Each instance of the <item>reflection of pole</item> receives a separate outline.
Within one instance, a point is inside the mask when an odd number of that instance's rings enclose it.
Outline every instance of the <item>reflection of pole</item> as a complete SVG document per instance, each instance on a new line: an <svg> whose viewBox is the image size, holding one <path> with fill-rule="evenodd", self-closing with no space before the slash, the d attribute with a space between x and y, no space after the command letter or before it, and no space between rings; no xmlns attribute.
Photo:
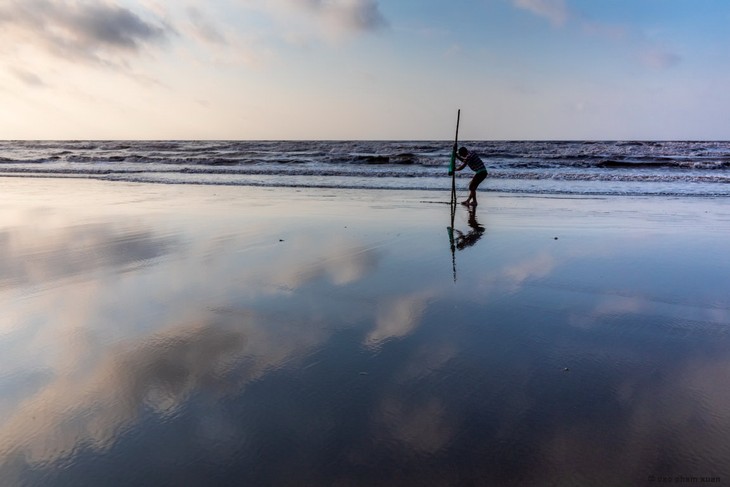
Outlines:
<svg viewBox="0 0 730 487"><path fill-rule="evenodd" d="M455 213L452 209L451 218L451 227L447 227L450 243L450 248L452 256L452 263L453 277L455 283L456 281L456 266L455 259L456 249L454 235L454 217ZM455 205L452 205L452 208L455 209Z"/></svg>
<svg viewBox="0 0 730 487"><path fill-rule="evenodd" d="M452 190L452 198L450 208L451 213L450 216L450 221L451 225L448 229L450 244L450 248L452 256L452 261L453 277L455 283L456 281L456 264L455 260L456 250L454 234L454 230L456 209L457 204L455 195L455 191Z"/></svg>
<svg viewBox="0 0 730 487"><path fill-rule="evenodd" d="M455 246L454 231L456 208L457 204L454 184L452 179L452 189L450 207L450 227L448 227L448 231L450 244L450 248L452 256L452 260L453 276L454 282L456 282L456 273L455 252L456 248Z"/></svg>

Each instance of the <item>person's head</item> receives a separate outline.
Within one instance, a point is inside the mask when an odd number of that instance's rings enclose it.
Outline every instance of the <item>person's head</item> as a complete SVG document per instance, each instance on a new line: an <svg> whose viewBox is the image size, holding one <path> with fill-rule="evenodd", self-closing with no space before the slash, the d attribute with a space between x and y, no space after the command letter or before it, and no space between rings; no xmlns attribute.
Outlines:
<svg viewBox="0 0 730 487"><path fill-rule="evenodd" d="M468 149L465 147L461 147L458 151L459 156L463 157L467 157L469 153Z"/></svg>

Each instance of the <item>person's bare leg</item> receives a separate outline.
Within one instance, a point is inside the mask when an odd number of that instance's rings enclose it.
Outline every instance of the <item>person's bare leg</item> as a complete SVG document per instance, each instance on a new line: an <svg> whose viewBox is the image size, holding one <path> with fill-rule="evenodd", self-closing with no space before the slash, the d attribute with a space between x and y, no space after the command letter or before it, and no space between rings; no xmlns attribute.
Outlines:
<svg viewBox="0 0 730 487"><path fill-rule="evenodd" d="M467 201L469 201L472 206L477 206L476 190L470 190L470 193L468 198Z"/></svg>

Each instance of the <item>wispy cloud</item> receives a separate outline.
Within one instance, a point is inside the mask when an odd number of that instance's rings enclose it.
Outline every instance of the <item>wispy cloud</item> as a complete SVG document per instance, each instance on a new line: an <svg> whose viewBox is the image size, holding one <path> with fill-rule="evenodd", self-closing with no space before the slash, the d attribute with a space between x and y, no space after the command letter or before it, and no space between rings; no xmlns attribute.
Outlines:
<svg viewBox="0 0 730 487"><path fill-rule="evenodd" d="M377 0L280 0L281 4L290 9L302 11L326 23L331 27L341 32L360 33L378 30L388 24L381 13Z"/></svg>
<svg viewBox="0 0 730 487"><path fill-rule="evenodd" d="M514 7L531 13L547 20L555 27L577 26L585 36L598 38L625 45L635 53L634 57L642 65L647 68L660 70L670 68L681 62L681 56L664 46L649 40L640 30L628 24L607 23L590 19L575 10L571 9L566 0L511 0Z"/></svg>
<svg viewBox="0 0 730 487"><path fill-rule="evenodd" d="M29 71L20 68L11 69L16 78L23 82L26 86L40 88L48 86L38 75Z"/></svg>
<svg viewBox="0 0 730 487"><path fill-rule="evenodd" d="M226 35L221 28L216 25L203 11L196 7L192 6L187 9L188 17L193 27L192 31L194 35L204 42L220 45L228 45L229 42Z"/></svg>
<svg viewBox="0 0 730 487"><path fill-rule="evenodd" d="M338 42L356 36L372 33L387 27L388 23L381 11L377 0L237 0L223 7L201 0L187 0L187 7L180 9L157 7L158 16L175 18L181 40L190 40L194 44L186 44L194 50L202 49L206 63L211 61L219 65L246 65L250 67L259 67L276 58L282 44L308 47L317 41ZM254 18L258 20L241 25L239 20L232 19L238 16L245 19Z"/></svg>
<svg viewBox="0 0 730 487"><path fill-rule="evenodd" d="M336 28L352 32L361 32L372 31L384 27L387 23L379 8L377 1L371 0L286 0L287 3L294 6L301 7L331 23Z"/></svg>
<svg viewBox="0 0 730 487"><path fill-rule="evenodd" d="M389 25L387 20L381 11L377 0L239 0L243 7L253 9L269 17L276 25L283 39L300 44L305 44L312 39L340 40L347 37L375 32L385 28Z"/></svg>
<svg viewBox="0 0 730 487"><path fill-rule="evenodd" d="M522 9L549 20L553 25L558 27L566 24L571 14L564 0L513 0L513 4L518 8Z"/></svg>
<svg viewBox="0 0 730 487"><path fill-rule="evenodd" d="M603 23L584 19L581 22L581 26L583 33L589 36L601 38L616 41L623 41L629 38L630 36L629 28L625 25Z"/></svg>
<svg viewBox="0 0 730 487"><path fill-rule="evenodd" d="M656 45L648 45L639 51L639 59L644 66L654 69L660 70L670 68L681 62L681 56L662 46Z"/></svg>
<svg viewBox="0 0 730 487"><path fill-rule="evenodd" d="M145 19L142 15L114 3L100 2L81 2L66 0L11 0L0 7L0 41L7 43L16 43L20 41L53 56L75 61L86 61L105 64L114 64L120 57L139 53L145 48L162 43L167 39L172 31L170 27L159 22Z"/></svg>

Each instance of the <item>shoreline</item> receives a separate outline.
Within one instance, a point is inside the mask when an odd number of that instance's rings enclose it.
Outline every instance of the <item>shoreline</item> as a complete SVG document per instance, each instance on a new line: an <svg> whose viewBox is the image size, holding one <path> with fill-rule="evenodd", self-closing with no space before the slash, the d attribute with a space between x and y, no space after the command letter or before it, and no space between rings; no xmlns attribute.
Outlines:
<svg viewBox="0 0 730 487"><path fill-rule="evenodd" d="M12 204L59 206L97 214L102 207L114 214L126 204L129 211L140 213L146 209L164 213L172 210L195 211L198 205L210 206L209 210L246 212L246 204L271 213L285 213L290 220L296 219L296 210L305 209L304 216L313 217L317 208L331 214L346 215L349 207L355 214L362 205L371 210L378 208L377 218L408 218L407 211L420 220L439 218L448 224L450 190L416 190L272 187L197 184L187 185L109 181L79 178L2 178L4 189L0 199L12 199ZM574 228L655 229L672 233L697 230L709 231L730 230L730 197L680 197L668 196L520 194L480 191L480 204L475 211L497 224L511 226L569 227ZM466 224L468 211L457 204L457 221ZM467 190L457 190L459 201L466 197Z"/></svg>
<svg viewBox="0 0 730 487"><path fill-rule="evenodd" d="M0 178L79 180L94 180L102 182L129 184L153 184L171 186L243 187L248 188L318 190L416 192L429 193L449 191L445 186L402 186L409 179L401 177L393 178L385 177L381 179L390 183L370 186L351 183L349 176L327 176L328 184L302 180L319 178L319 176L283 174L278 176L264 173L241 174L231 173L200 173L183 171L170 178L171 172L160 173L156 176L129 177L129 172L126 176L112 177L104 171L97 173L36 173L32 172L0 173ZM542 178L535 179L542 189L520 187L522 178L492 178L480 187L480 194L510 195L516 197L576 197L593 198L610 197L633 198L679 198L708 200L730 198L730 193L724 190L726 185L718 182L699 181L671 178L671 184L665 182L624 182L622 189L601 190L592 188L609 184L611 180L585 180ZM466 191L470 175L460 175L459 180L460 191ZM430 182L443 181L443 177L421 176L421 180ZM230 178L245 178L237 181ZM283 179L291 182L282 183Z"/></svg>

